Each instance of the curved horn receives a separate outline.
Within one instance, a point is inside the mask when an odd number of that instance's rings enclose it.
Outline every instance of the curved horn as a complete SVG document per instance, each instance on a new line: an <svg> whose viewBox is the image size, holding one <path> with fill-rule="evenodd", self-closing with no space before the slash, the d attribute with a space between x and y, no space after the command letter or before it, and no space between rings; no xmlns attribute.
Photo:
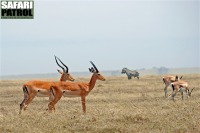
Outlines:
<svg viewBox="0 0 200 133"><path fill-rule="evenodd" d="M98 74L98 72L99 72L97 68L91 60L90 62L93 66Z"/></svg>
<svg viewBox="0 0 200 133"><path fill-rule="evenodd" d="M59 67L62 68L63 71L65 71L65 70L58 62L56 58L57 58L54 54L56 62Z"/></svg>
<svg viewBox="0 0 200 133"><path fill-rule="evenodd" d="M65 66L67 74L68 72L68 68L59 58L55 56L62 64L64 66Z"/></svg>

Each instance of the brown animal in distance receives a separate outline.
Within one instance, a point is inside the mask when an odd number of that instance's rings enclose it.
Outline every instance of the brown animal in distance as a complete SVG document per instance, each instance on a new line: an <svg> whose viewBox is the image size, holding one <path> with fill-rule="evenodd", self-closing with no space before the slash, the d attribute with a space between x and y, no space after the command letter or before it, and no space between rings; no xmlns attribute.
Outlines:
<svg viewBox="0 0 200 133"><path fill-rule="evenodd" d="M168 93L167 89L170 84L176 81L181 80L183 76L180 77L180 78L177 76L166 76L164 77L163 78L163 82L165 85L164 89L165 97L167 97L167 91Z"/></svg>

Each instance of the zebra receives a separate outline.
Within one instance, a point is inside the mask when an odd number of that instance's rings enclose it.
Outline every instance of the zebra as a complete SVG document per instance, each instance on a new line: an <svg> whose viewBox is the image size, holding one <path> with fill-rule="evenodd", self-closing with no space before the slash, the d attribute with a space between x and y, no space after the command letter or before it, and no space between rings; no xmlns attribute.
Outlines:
<svg viewBox="0 0 200 133"><path fill-rule="evenodd" d="M138 80L139 78L139 72L135 71L137 70L132 70L134 71L127 69L129 68L123 68L121 73L124 74L125 72L129 80L133 77L135 78L136 76Z"/></svg>

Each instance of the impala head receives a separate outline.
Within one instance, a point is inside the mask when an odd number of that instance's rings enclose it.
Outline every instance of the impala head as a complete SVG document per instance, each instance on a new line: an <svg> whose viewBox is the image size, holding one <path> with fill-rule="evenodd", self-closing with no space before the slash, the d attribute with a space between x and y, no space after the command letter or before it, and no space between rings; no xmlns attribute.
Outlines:
<svg viewBox="0 0 200 133"><path fill-rule="evenodd" d="M193 87L190 92L189 90L188 93L189 98L190 97L192 93L192 92L194 89Z"/></svg>
<svg viewBox="0 0 200 133"><path fill-rule="evenodd" d="M63 71L57 69L57 70L61 75L60 81L64 81L68 80L72 81L76 80L69 74L68 70L69 70L67 66L57 57L55 55L55 59L57 64ZM57 59L58 59L63 66L62 66L58 63Z"/></svg>
<svg viewBox="0 0 200 133"><path fill-rule="evenodd" d="M181 80L183 76L182 76L179 78L176 74L175 81Z"/></svg>
<svg viewBox="0 0 200 133"><path fill-rule="evenodd" d="M91 60L90 63L94 66L90 68L89 67L89 71L94 74L92 75L94 76L98 79L104 81L105 81L105 79L99 72L97 68Z"/></svg>

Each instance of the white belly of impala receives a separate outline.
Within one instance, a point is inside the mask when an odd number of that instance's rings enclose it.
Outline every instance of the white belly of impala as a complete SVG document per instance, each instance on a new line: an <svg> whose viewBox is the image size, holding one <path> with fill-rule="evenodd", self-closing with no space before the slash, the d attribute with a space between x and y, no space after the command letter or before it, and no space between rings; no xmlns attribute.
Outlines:
<svg viewBox="0 0 200 133"><path fill-rule="evenodd" d="M36 96L39 97L49 97L50 95L50 91L48 90L42 89L38 89L37 94Z"/></svg>
<svg viewBox="0 0 200 133"><path fill-rule="evenodd" d="M81 90L75 91L74 91L67 90L63 91L63 96L66 97L72 98L75 97L80 97L81 95Z"/></svg>

